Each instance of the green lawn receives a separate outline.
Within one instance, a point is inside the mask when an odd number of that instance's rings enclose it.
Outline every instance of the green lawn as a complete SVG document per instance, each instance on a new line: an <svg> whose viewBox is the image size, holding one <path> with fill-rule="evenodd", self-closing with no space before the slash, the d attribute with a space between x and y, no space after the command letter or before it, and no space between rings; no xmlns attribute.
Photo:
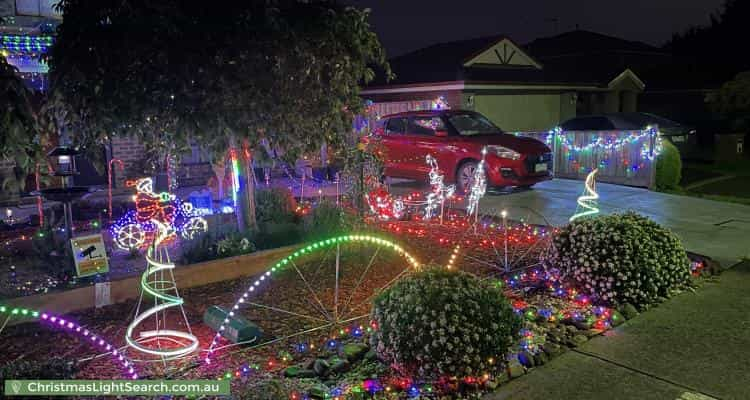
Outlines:
<svg viewBox="0 0 750 400"><path fill-rule="evenodd" d="M704 198L713 200L730 202L750 205L750 160L740 160L738 161L719 161L712 164L697 164L687 163L683 164L682 175L680 186L685 187L695 183L713 178L729 175L736 176L733 178L704 185L688 190L681 190L673 193Z"/></svg>
<svg viewBox="0 0 750 400"><path fill-rule="evenodd" d="M681 172L680 186L684 187L693 183L709 179L723 175L719 172L715 172L705 168L701 168L690 166L684 166Z"/></svg>
<svg viewBox="0 0 750 400"><path fill-rule="evenodd" d="M728 196L746 198L750 198L750 176L738 176L733 178L703 185L695 188L690 191L702 194L724 196Z"/></svg>

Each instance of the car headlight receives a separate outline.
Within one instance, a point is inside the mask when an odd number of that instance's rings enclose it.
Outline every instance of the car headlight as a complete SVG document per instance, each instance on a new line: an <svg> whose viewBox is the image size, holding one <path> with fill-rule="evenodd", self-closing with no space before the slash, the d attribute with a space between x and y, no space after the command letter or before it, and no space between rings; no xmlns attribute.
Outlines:
<svg viewBox="0 0 750 400"><path fill-rule="evenodd" d="M520 159L521 154L511 149L502 146L496 145L487 146L487 151L496 155L501 158L516 160Z"/></svg>

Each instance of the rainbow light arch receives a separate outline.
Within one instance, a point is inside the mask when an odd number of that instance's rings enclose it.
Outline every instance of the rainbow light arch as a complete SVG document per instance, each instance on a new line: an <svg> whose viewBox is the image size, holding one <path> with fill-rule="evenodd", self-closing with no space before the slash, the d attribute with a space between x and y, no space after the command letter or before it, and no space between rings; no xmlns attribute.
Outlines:
<svg viewBox="0 0 750 400"><path fill-rule="evenodd" d="M344 235L318 241L303 247L297 250L290 255L280 260L253 282L243 294L234 304L228 314L229 317L233 317L235 311L239 310L240 306L248 297L262 282L271 277L273 273L281 269L297 258L337 244L352 242L367 242L385 246L391 249L406 259L411 267L415 269L419 269L421 265L413 256L402 247L392 241L369 235L363 234L355 234L353 235ZM210 364L211 360L210 358L214 351L214 347L218 344L227 323L229 323L229 319L225 318L213 339L207 351L208 352L204 360L206 364Z"/></svg>
<svg viewBox="0 0 750 400"><path fill-rule="evenodd" d="M83 327L75 322L57 315L47 312L17 307L11 307L0 305L0 314L7 314L10 316L15 316L39 319L39 322L47 322L52 327L57 329L66 328L68 332L74 333L91 346L99 348L110 354L112 359L115 364L120 364L124 372L125 376L131 379L138 379L138 375L135 369L134 363L124 355L118 351L116 347L92 331Z"/></svg>

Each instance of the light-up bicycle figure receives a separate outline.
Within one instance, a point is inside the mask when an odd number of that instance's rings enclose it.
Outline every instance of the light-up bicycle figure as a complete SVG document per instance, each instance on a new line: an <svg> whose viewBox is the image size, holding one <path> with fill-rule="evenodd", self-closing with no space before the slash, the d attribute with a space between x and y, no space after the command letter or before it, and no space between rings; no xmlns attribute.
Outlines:
<svg viewBox="0 0 750 400"><path fill-rule="evenodd" d="M129 211L109 228L117 248L125 250L141 249L153 242L157 229L153 221L157 221L172 226L184 239L191 239L198 235L207 231L207 222L193 207L190 203L180 201L175 195L167 192L155 193L153 189L153 183L151 178L140 179L135 183L136 193L134 197L136 209Z"/></svg>

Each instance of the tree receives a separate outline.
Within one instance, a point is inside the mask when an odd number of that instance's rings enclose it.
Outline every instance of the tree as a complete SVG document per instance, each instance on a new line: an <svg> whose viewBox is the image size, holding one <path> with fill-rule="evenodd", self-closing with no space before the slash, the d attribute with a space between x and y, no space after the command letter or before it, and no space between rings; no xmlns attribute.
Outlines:
<svg viewBox="0 0 750 400"><path fill-rule="evenodd" d="M24 189L27 175L34 172L38 163L43 157L43 140L40 136L34 109L33 95L25 85L22 79L16 75L16 68L6 62L5 57L0 56L0 161L8 160L13 163L13 175L3 178L2 187L3 191L10 191L14 189Z"/></svg>
<svg viewBox="0 0 750 400"><path fill-rule="evenodd" d="M664 47L675 55L678 64L669 68L666 72L683 80L688 79L695 85L706 84L719 84L730 79L739 72L750 69L750 54L744 51L738 51L737 42L747 35L747 21L750 16L750 2L743 0L725 0L722 9L710 16L712 22L707 26L695 26L688 28L685 32L676 34Z"/></svg>
<svg viewBox="0 0 750 400"><path fill-rule="evenodd" d="M53 88L60 91L78 115L83 115L87 125L77 136L84 143L96 143L111 134L134 132L154 149L163 149L197 140L217 154L232 149L241 167L238 219L241 228L254 226L253 181L251 171L253 153L265 139L282 148L289 159L316 148L324 141L333 146L339 144L351 127L352 115L362 109L358 86L374 78L373 66L380 67L390 74L382 47L367 23L368 12L322 0L261 0L216 4L194 0L104 0L93 2L82 0L63 0L60 4L64 17L49 61Z"/></svg>
<svg viewBox="0 0 750 400"><path fill-rule="evenodd" d="M732 128L745 132L750 131L750 71L746 71L739 74L732 80L727 82L715 93L711 99L711 104L714 112L722 118L729 122Z"/></svg>

